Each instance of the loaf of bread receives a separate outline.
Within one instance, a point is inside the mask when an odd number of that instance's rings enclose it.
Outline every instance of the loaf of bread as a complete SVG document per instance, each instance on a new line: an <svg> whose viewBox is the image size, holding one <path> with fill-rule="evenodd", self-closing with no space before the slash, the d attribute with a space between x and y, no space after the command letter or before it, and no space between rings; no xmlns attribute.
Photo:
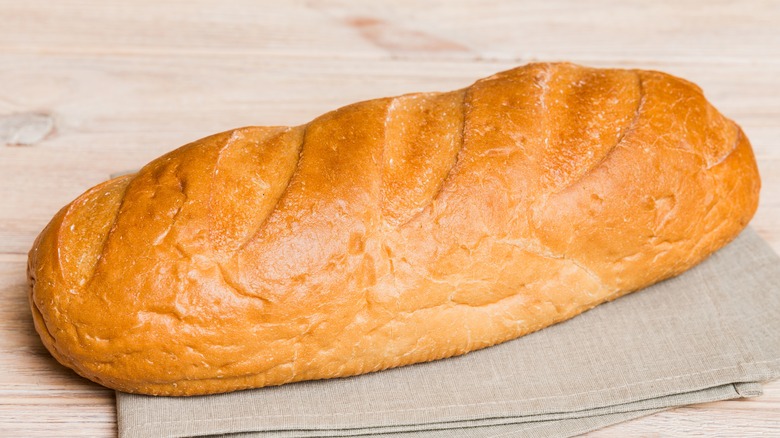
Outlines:
<svg viewBox="0 0 780 438"><path fill-rule="evenodd" d="M594 69L564 63L527 65L480 80L468 88L444 93L421 93L361 102L332 111L305 125L293 127L246 127L204 138L159 157L135 174L116 178L92 188L61 210L39 236L29 254L30 302L36 328L45 346L58 361L86 378L121 391L160 395L210 394L304 380L348 376L454 356L516 338L574 316L597 305L685 271L734 238L745 227L756 209L760 182L750 143L737 125L717 112L694 84L660 72Z"/></svg>

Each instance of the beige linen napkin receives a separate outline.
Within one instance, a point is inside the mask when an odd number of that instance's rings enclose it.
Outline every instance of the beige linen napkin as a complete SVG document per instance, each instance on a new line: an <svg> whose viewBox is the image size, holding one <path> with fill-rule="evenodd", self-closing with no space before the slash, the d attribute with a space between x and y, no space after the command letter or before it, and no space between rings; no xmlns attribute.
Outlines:
<svg viewBox="0 0 780 438"><path fill-rule="evenodd" d="M571 320L510 342L459 357L349 378L307 382L210 396L179 398L116 394L120 438L205 436L290 438L295 437L379 435L391 434L395 437L554 437L574 435L675 406L707 401L760 395L762 382L780 377L780 258L749 228L732 243L686 274L598 307Z"/></svg>

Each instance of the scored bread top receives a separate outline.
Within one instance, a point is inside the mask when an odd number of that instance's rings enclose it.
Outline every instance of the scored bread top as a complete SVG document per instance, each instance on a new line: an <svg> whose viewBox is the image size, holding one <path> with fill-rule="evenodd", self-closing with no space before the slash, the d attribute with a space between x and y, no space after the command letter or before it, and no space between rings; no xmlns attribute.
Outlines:
<svg viewBox="0 0 780 438"><path fill-rule="evenodd" d="M750 144L738 126L718 113L692 83L655 71L590 69L570 64L532 64L487 77L464 89L446 93L421 93L356 103L330 112L305 125L293 127L248 127L217 134L184 146L153 161L138 172L93 187L59 212L37 239L30 254L31 305L36 327L45 345L59 361L89 379L122 391L164 395L195 395L357 374L456 355L502 342L567 319L594 306L686 270L731 240L745 227L756 209L760 183Z"/></svg>

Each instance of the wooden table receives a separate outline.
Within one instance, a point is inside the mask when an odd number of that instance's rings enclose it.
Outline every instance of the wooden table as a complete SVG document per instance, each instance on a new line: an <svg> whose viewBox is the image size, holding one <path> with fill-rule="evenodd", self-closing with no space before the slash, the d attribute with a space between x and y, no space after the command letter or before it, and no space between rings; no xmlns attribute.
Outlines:
<svg viewBox="0 0 780 438"><path fill-rule="evenodd" d="M740 123L751 138L763 177L763 196L752 226L780 252L780 5L777 1L695 1L677 0L637 3L616 0L516 2L503 1L365 2L340 0L275 2L269 1L78 1L0 0L0 332L0 436L115 436L114 393L80 378L57 364L45 351L34 332L27 305L25 271L26 253L36 235L59 208L112 173L135 169L164 152L202 136L246 124L284 125L302 123L325 111L354 101L415 91L454 89L494 72L534 60L568 60L594 66L638 67L663 70L696 81L720 110ZM737 436L780 435L780 382L773 382L762 397L679 408L594 432L593 437L654 436Z"/></svg>

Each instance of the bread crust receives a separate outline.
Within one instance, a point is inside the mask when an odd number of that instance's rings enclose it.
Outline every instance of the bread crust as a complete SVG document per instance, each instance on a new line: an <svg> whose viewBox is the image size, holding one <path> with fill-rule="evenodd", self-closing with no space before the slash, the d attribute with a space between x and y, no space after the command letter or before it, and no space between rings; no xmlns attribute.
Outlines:
<svg viewBox="0 0 780 438"><path fill-rule="evenodd" d="M694 84L663 73L637 70L605 70L558 63L527 65L482 79L467 88L447 93L422 93L367 101L343 107L298 127L246 127L204 138L154 160L134 175L119 177L92 188L60 211L38 237L29 255L30 302L36 329L53 357L86 378L120 391L160 395L197 395L359 374L458 355L515 338L574 316L597 305L685 271L734 238L747 224L757 207L760 180L749 141L736 124L717 113Z"/></svg>

